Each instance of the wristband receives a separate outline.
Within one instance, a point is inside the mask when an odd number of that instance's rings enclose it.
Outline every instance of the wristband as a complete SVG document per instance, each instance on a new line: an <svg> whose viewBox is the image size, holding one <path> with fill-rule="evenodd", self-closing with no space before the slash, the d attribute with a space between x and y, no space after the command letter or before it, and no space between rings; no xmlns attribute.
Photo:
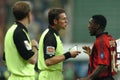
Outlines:
<svg viewBox="0 0 120 80"><path fill-rule="evenodd" d="M38 50L39 50L37 46L31 46L34 47Z"/></svg>
<svg viewBox="0 0 120 80"><path fill-rule="evenodd" d="M70 52L67 52L64 54L65 58L66 59L71 58L71 56Z"/></svg>

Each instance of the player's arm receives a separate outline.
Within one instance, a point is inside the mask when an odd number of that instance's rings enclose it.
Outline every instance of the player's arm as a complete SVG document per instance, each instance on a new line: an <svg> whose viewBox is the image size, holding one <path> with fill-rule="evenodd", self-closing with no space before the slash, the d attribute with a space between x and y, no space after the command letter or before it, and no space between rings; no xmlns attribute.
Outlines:
<svg viewBox="0 0 120 80"><path fill-rule="evenodd" d="M18 32L19 31L16 31L20 29L16 29L15 33L13 37L15 45L21 57L27 61L32 64L35 64L37 61L37 57L36 59L37 55L37 49L36 48L32 48L32 47L29 40L28 39L24 31L22 31L22 30ZM33 42L32 43L33 45Z"/></svg>
<svg viewBox="0 0 120 80"><path fill-rule="evenodd" d="M108 68L108 66L104 65L99 65L90 76L88 76L86 80L90 80L88 79L93 80L97 77L98 77L99 74Z"/></svg>
<svg viewBox="0 0 120 80"><path fill-rule="evenodd" d="M77 79L80 80L93 80L98 77L99 74L108 68L108 66L104 65L99 65L88 77L84 78Z"/></svg>

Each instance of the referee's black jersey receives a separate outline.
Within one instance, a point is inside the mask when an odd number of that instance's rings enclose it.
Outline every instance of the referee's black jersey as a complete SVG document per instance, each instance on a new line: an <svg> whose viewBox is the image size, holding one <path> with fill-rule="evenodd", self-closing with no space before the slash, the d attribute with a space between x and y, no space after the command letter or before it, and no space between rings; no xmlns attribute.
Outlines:
<svg viewBox="0 0 120 80"><path fill-rule="evenodd" d="M20 22L16 22L17 25L17 27L14 32L13 39L14 40L14 43L20 55L21 55L21 57L23 57L25 60L27 60L30 58L34 55L34 52L32 51L32 48L29 48L28 50L26 43L27 44L26 42L30 43L30 41L29 41L28 36L26 34L28 34L28 31L27 28L22 24ZM24 31L26 31L24 32ZM26 32L26 33L25 33ZM31 46L31 45L30 46Z"/></svg>
<svg viewBox="0 0 120 80"><path fill-rule="evenodd" d="M52 57L55 56L55 51L53 54L49 54L47 51L47 47L50 46L55 48L56 51L57 43L56 38L54 34L58 35L59 37L59 33L51 27L48 27L49 30L46 35L45 35L43 44L44 48L43 47L44 53L44 58L47 59Z"/></svg>

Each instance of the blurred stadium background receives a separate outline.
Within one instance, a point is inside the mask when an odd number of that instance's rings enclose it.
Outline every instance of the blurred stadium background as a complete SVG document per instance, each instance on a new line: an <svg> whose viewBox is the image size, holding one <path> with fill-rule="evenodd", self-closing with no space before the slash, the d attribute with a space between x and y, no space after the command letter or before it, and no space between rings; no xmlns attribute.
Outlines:
<svg viewBox="0 0 120 80"><path fill-rule="evenodd" d="M50 8L59 7L64 8L66 11L68 16L69 24L66 30L61 31L60 34L61 34L64 45L64 51L68 51L69 49L70 48L75 45L78 45L79 49L82 53L77 57L74 59L70 59L64 62L64 72L63 72L65 80L75 80L79 77L85 77L87 74L88 56L82 52L81 46L86 45L92 46L93 42L95 38L90 36L87 27L89 18L93 15L96 14L102 14L105 16L106 16L108 22L106 30L107 31L117 39L120 37L120 8L120 0L27 0L32 2L33 8L34 20L32 24L30 26L29 30L31 38L31 39L35 38L38 42L42 32L46 29L47 25L47 13ZM0 80L7 80L7 78L9 75L7 69L2 60L3 54L4 45L3 47L4 40L4 37L7 30L14 22L15 21L11 11L11 7L17 0L0 0ZM115 76L116 80L119 80L118 75Z"/></svg>

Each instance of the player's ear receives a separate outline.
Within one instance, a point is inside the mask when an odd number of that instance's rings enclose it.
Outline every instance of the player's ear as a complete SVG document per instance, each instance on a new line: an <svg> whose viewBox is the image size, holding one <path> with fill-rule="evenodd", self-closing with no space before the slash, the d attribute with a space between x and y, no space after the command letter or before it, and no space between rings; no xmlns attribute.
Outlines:
<svg viewBox="0 0 120 80"><path fill-rule="evenodd" d="M52 20L54 21L54 24L57 24L57 19Z"/></svg>
<svg viewBox="0 0 120 80"><path fill-rule="evenodd" d="M96 28L99 29L100 27L100 25L98 24L96 24Z"/></svg>

